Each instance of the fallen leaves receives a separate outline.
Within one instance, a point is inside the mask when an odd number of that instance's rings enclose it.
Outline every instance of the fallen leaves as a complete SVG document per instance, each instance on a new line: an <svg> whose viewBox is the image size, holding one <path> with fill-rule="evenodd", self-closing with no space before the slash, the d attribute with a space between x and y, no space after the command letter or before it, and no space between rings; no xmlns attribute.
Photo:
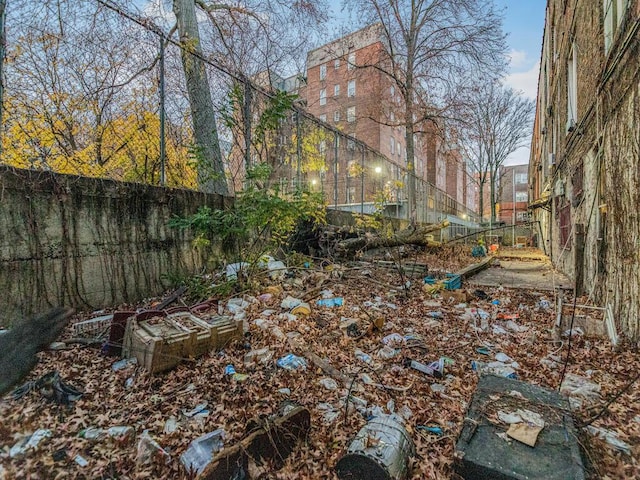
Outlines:
<svg viewBox="0 0 640 480"><path fill-rule="evenodd" d="M37 478L186 478L178 459L195 437L222 427L227 433L227 446L244 436L246 424L251 418L273 414L284 399L308 407L312 414L311 431L307 441L298 445L280 470L269 475L275 479L337 479L333 468L366 420L351 404L345 417L346 388L337 377L338 388L329 390L319 382L336 369L353 384L353 395L386 412L391 400L396 411L406 406L412 412L407 425L417 448L410 479L451 479L455 442L477 382L477 374L471 368L471 361L487 359L475 349L487 346L492 358L501 351L518 363L517 378L549 388L557 389L567 350L552 342L550 331L555 319L553 309L539 308L538 301L550 292L485 289L486 299L471 298L467 308L481 309L490 314L489 329L480 330L481 322L461 306L423 293L421 276L400 276L395 269L368 264L354 268L340 268L340 276L318 271L301 272L289 283L263 289L272 295L250 304L246 311L250 331L244 340L231 343L221 352L213 352L155 377L135 365L114 373L110 366L116 359L102 356L97 349L76 345L68 350L43 352L30 378L35 379L54 368L86 394L69 409L47 402L35 395L20 401L4 400L0 403L0 458L8 479L26 475ZM640 430L640 389L637 385L610 407L610 413L597 420L594 426L615 431L621 440L633 446L630 458L612 449L602 439L590 438L596 478L640 478L638 461ZM601 387L604 400L617 392L640 367L638 356L629 350L614 354L605 340L579 339L572 348L568 372L588 377ZM312 312L293 321L267 317L285 334L282 340L253 324L267 308L282 313L280 303L287 294L300 298L319 284L345 300L342 307L320 308L308 297ZM320 369L309 358L307 371L286 371L275 366L275 360L293 352L285 335L300 332L306 349L323 362ZM109 440L93 444L77 436L84 427L132 426L138 435L134 443L124 444ZM171 456L168 466L161 462L146 466L136 464L136 445L144 430ZM17 461L6 454L18 437L41 428L51 429L52 437ZM454 361L445 368L445 378L437 379L401 366L404 356L427 364L446 356ZM465 267L463 249L418 259L432 268ZM422 341L393 344L400 353L387 359L376 355L384 346L382 339L392 333ZM252 351L268 347L274 354L270 362L244 365L247 343ZM346 317L360 321L362 336L352 337L339 325ZM238 372L249 375L242 384L224 376L224 367L232 363ZM182 414L207 401L207 415L190 418ZM439 426L444 434L440 437L416 429L420 425ZM337 413L327 424L320 403L330 404ZM372 365L364 364L353 354L357 348L371 357ZM367 330L369 319L384 319L380 329ZM178 429L165 433L165 422L175 416ZM576 414L585 421L593 411L586 406ZM410 288L386 289L380 285L402 285L409 278ZM89 462L85 468L73 461L78 454ZM432 310L442 311L442 318L436 319L426 316ZM430 385L442 382L445 391L434 392ZM503 326L506 333L493 333L492 324ZM53 454L64 449L64 460L53 460ZM507 321L514 322L522 329L506 328ZM554 354L559 361L540 362ZM373 382L360 379L365 372Z"/></svg>

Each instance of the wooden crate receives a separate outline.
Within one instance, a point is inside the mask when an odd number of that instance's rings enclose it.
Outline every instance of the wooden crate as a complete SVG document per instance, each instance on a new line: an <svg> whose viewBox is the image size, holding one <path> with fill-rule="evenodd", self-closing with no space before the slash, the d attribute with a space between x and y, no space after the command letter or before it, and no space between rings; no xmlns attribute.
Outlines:
<svg viewBox="0 0 640 480"><path fill-rule="evenodd" d="M243 336L243 326L242 321L235 321L231 318L218 316L205 320L194 315L187 311L178 311L168 315L164 312L158 311L148 311L136 315L128 320L123 345L123 358L136 357L139 364L152 373L161 372L173 368L186 358L196 358L205 354L211 350L223 348L232 340Z"/></svg>
<svg viewBox="0 0 640 480"><path fill-rule="evenodd" d="M220 349L225 347L232 339L241 339L243 336L243 322L240 320L233 320L233 318L226 316L214 316L206 319L206 323L212 326L211 343L213 348Z"/></svg>
<svg viewBox="0 0 640 480"><path fill-rule="evenodd" d="M177 327L183 329L185 332L190 334L190 340L185 349L188 356L196 358L208 352L217 346L212 341L212 332L216 328L187 311L182 311L168 315L167 319L175 323Z"/></svg>
<svg viewBox="0 0 640 480"><path fill-rule="evenodd" d="M192 340L192 332L185 331L172 321L160 315L143 320L137 316L129 319L126 329L123 347L123 358L136 357L139 364L152 373L158 373L175 367L188 355Z"/></svg>

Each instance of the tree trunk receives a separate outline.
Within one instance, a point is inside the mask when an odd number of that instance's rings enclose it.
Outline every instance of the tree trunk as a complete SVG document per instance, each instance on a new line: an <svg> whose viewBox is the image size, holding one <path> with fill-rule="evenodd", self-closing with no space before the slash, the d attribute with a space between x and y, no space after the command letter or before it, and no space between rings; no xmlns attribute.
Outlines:
<svg viewBox="0 0 640 480"><path fill-rule="evenodd" d="M484 219L484 182L480 178L479 185L479 211L480 221L481 223Z"/></svg>
<svg viewBox="0 0 640 480"><path fill-rule="evenodd" d="M440 223L418 228L411 228L399 231L394 235L390 237L384 237L367 235L360 237L343 240L336 245L336 250L341 253L350 253L360 250L365 250L383 247L390 247L411 244L425 246L434 246L438 244L432 240L428 240L426 235L431 232L437 231L448 226L449 222L446 220Z"/></svg>
<svg viewBox="0 0 640 480"><path fill-rule="evenodd" d="M228 187L218 137L214 107L204 63L201 58L202 53L200 43L194 0L173 0L173 9L176 16L181 45L181 53L191 112L198 160L197 164L198 184L201 191L228 195Z"/></svg>

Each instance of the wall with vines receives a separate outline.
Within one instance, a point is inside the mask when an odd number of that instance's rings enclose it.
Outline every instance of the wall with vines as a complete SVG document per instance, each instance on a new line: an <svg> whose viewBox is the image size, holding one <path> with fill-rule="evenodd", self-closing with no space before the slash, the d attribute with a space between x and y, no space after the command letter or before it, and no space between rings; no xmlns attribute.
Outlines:
<svg viewBox="0 0 640 480"><path fill-rule="evenodd" d="M224 201L222 197L197 192L38 171L24 170L0 166L0 292L0 324L6 324L56 305L64 305L87 310L133 302L162 292L169 286L164 279L192 273L201 268L211 255L210 249L193 249L189 232L170 228L167 223L171 217L193 214L201 204L223 209Z"/></svg>

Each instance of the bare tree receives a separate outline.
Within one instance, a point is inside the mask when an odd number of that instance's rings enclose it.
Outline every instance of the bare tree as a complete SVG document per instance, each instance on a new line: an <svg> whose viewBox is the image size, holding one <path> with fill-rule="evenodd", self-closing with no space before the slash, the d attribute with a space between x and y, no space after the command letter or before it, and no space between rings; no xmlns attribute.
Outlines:
<svg viewBox="0 0 640 480"><path fill-rule="evenodd" d="M490 83L470 90L466 93L468 109L461 126L461 142L479 188L479 212L482 216L484 209L484 188L488 182L490 190L491 214L492 223L496 221L496 207L498 174L507 157L521 147L526 145L530 138L533 124L534 108L534 101L527 98L521 93L497 83Z"/></svg>
<svg viewBox="0 0 640 480"><path fill-rule="evenodd" d="M500 76L505 66L505 44L501 26L501 19L495 10L492 2L487 0L360 0L343 4L357 11L366 23L381 23L389 59L374 66L386 74L396 86L404 101L405 115L400 124L405 131L408 177L408 195L410 218L413 223L416 219L416 187L415 166L416 148L414 136L428 122L438 122L460 86L479 74L487 78Z"/></svg>

